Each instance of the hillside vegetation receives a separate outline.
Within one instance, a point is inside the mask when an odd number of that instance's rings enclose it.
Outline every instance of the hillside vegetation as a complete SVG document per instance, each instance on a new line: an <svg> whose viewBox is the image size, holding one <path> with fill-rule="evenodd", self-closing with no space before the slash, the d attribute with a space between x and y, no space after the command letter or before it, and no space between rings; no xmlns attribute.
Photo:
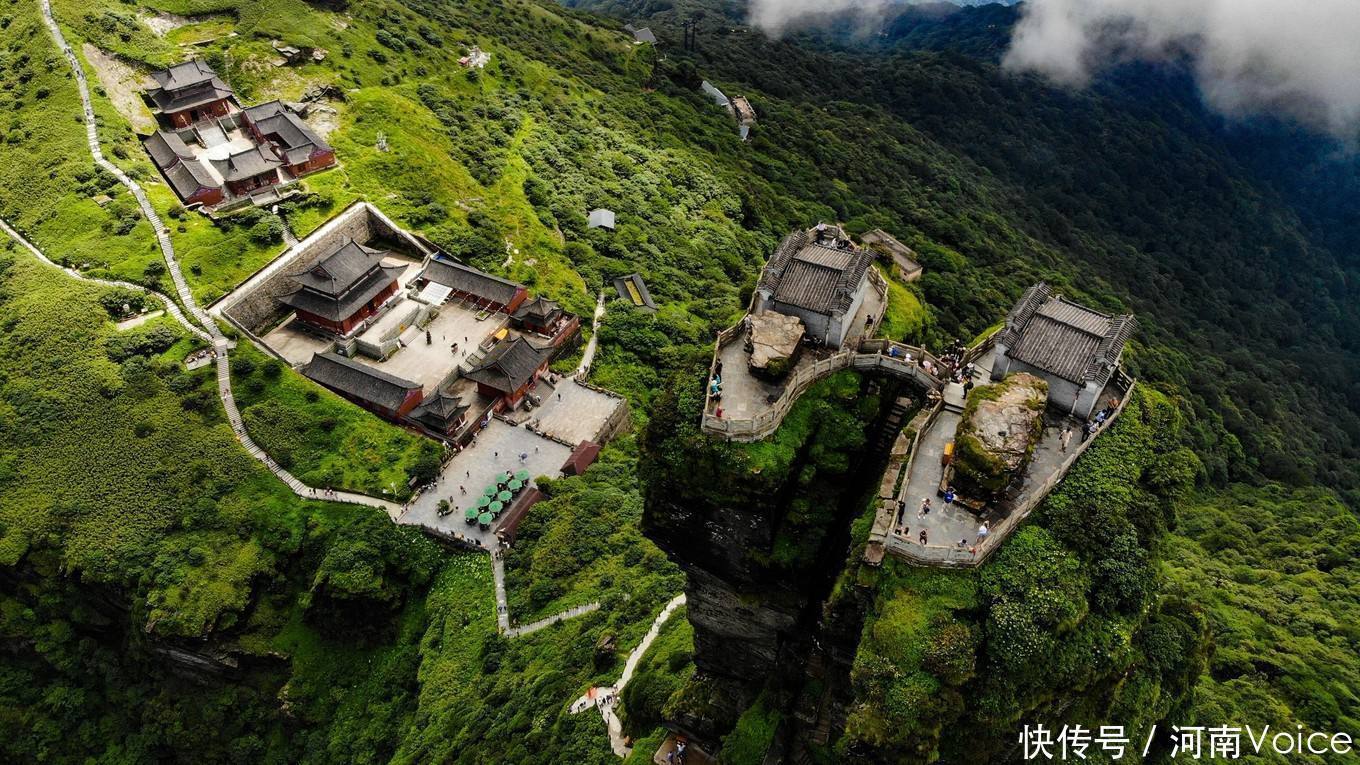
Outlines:
<svg viewBox="0 0 1360 765"><path fill-rule="evenodd" d="M857 703L837 752L869 751L885 761L1000 754L1014 720L1082 698L1081 716L1114 709L1128 722L1169 719L1346 729L1360 719L1355 567L1360 459L1360 307L1353 221L1325 194L1285 195L1305 182L1262 159L1267 139L1225 135L1181 80L1128 70L1077 96L998 72L990 43L1007 21L991 8L902 32L871 55L836 50L837 39L771 43L708 21L699 55L683 54L660 6L663 49L634 45L617 22L534 0L304 2L300 0L54 0L64 33L142 72L200 54L250 103L327 86L340 168L307 179L308 193L279 211L298 236L360 197L472 264L513 277L586 316L613 276L640 271L662 309L653 315L610 301L591 380L628 396L640 430L668 387L694 400L714 332L739 316L763 259L786 231L822 220L888 230L917 251L927 271L919 283L893 285L888 334L937 347L991 327L1026 286L1040 278L1102 309L1136 312L1144 326L1127 357L1145 392L1029 525L975 576L884 568L855 667ZM450 551L368 509L299 500L238 448L209 380L178 363L195 345L168 319L117 331L98 288L68 278L7 244L0 252L0 688L0 753L7 762L615 762L598 714L568 715L567 705L591 685L611 682L681 577L639 531L636 439L625 436L586 476L553 482L507 562L517 620L598 599L601 611L515 641L499 637L486 557ZM153 233L127 192L90 162L75 85L32 0L7 0L0 20L0 214L54 258L90 273L169 287ZM243 346L232 358L248 428L305 479L375 493L429 470L430 445L321 390ZM194 294L205 303L220 297L284 248L272 211L215 220L179 210L108 92L95 90L103 151L142 183L169 224ZM672 627L646 663L624 718L653 747L666 698L688 669L685 628ZM703 77L751 98L761 118L749 143L696 86ZM752 762L778 716L762 700L742 719L732 756ZM323 62L275 68L271 40L326 49ZM600 205L619 213L616 232L587 229L585 211ZM1314 185L1345 190L1353 175L1312 168ZM200 17L161 36L146 19L165 14ZM493 54L483 71L456 64L472 43ZM950 732L993 727L972 752ZM778 464L779 437L749 455ZM1287 145L1312 158L1322 153L1306 135ZM803 507L808 539L818 539L817 508Z"/></svg>

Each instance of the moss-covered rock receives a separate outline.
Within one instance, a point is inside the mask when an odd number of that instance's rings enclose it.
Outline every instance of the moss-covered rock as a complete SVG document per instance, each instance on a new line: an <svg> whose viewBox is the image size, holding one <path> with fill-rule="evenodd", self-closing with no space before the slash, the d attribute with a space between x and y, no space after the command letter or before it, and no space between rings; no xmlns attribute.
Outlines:
<svg viewBox="0 0 1360 765"><path fill-rule="evenodd" d="M1033 375L1019 372L996 384L975 388L970 395L955 436L955 484L964 494L981 498L997 494L1021 476L1042 434L1044 409L1047 396L1047 382Z"/></svg>

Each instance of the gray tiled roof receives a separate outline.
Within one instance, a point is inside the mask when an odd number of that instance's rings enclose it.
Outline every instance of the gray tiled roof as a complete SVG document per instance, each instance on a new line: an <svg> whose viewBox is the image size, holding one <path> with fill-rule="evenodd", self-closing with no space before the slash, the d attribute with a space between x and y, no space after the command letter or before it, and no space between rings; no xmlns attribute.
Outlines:
<svg viewBox="0 0 1360 765"><path fill-rule="evenodd" d="M853 303L854 296L866 274L872 259L870 252L860 248L828 246L815 242L809 232L800 231L791 234L782 241L762 273L758 288L770 292L774 301L829 315L846 313Z"/></svg>
<svg viewBox="0 0 1360 765"><path fill-rule="evenodd" d="M182 160L193 159L194 155L176 132L159 131L142 139L143 144L157 166L163 169L167 168Z"/></svg>
<svg viewBox="0 0 1360 765"><path fill-rule="evenodd" d="M1041 283L1029 288L1007 317L1006 326L997 340L1005 345L1009 356L1030 366L1076 383L1106 379L1118 364L1124 346L1138 325L1133 315L1110 315L1086 307L1054 294L1048 285Z"/></svg>
<svg viewBox="0 0 1360 765"><path fill-rule="evenodd" d="M465 377L504 393L510 393L517 390L530 380L534 373L549 357L551 350L537 348L521 337L517 337L511 342L492 352L480 366L466 373Z"/></svg>
<svg viewBox="0 0 1360 765"><path fill-rule="evenodd" d="M177 112L232 97L233 93L227 85L216 77L208 82L177 90L159 89L148 91L148 96L161 112Z"/></svg>
<svg viewBox="0 0 1360 765"><path fill-rule="evenodd" d="M381 263L382 259L388 255L387 251L371 248L358 243L351 238L330 253L318 259L306 270L291 276L303 286L335 297L353 286L358 280Z"/></svg>
<svg viewBox="0 0 1360 765"><path fill-rule="evenodd" d="M186 199L202 188L207 188L211 189L220 188L216 181L197 159L187 159L163 170L165 176L181 199Z"/></svg>
<svg viewBox="0 0 1360 765"><path fill-rule="evenodd" d="M541 296L537 296L532 300L525 301L513 314L513 318L521 320L529 319L541 323L546 323L561 315L562 311L559 304L554 301L546 299Z"/></svg>
<svg viewBox="0 0 1360 765"><path fill-rule="evenodd" d="M277 170L283 164L271 148L264 146L256 146L220 160L211 160L214 166L225 181L239 181Z"/></svg>
<svg viewBox="0 0 1360 765"><path fill-rule="evenodd" d="M192 59L152 73L151 78L162 88L170 90L177 90L210 81L216 77L215 72L201 59Z"/></svg>
<svg viewBox="0 0 1360 765"><path fill-rule="evenodd" d="M458 397L446 391L439 391L433 396L427 399L412 412L412 417L434 427L442 429L466 412L471 407Z"/></svg>
<svg viewBox="0 0 1360 765"><path fill-rule="evenodd" d="M302 120L299 115L280 101L276 100L248 108L244 111L249 120L260 132L278 142L289 164L298 164L307 160L313 152L330 150L330 146Z"/></svg>
<svg viewBox="0 0 1360 765"><path fill-rule="evenodd" d="M458 291L467 293L505 305L510 303L522 285L507 279L491 275L466 265L441 258L433 258L418 277L424 279L448 286Z"/></svg>
<svg viewBox="0 0 1360 765"><path fill-rule="evenodd" d="M303 375L332 390L393 410L398 409L410 391L421 389L420 384L387 373L357 361L332 353L318 353L313 355L312 360L300 369Z"/></svg>
<svg viewBox="0 0 1360 765"><path fill-rule="evenodd" d="M295 309L338 322L349 317L395 282L404 270L404 266L377 266L340 294L336 295L305 287L280 297L281 303Z"/></svg>

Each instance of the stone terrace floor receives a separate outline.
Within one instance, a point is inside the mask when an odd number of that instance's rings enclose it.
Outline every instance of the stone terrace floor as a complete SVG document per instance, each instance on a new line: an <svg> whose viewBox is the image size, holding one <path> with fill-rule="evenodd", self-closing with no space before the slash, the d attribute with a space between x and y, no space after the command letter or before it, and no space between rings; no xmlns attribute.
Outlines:
<svg viewBox="0 0 1360 765"><path fill-rule="evenodd" d="M782 384L765 380L752 375L748 366L749 354L745 347L745 333L740 333L733 340L719 349L718 358L722 363L722 398L718 405L723 408L723 418L742 420L753 418L770 408L772 399L777 398L783 390ZM867 319L879 320L886 304L885 297L870 287L852 323L843 348L857 348L868 326ZM785 379L803 366L812 364L819 355L829 353L826 348L804 348L797 364L786 373Z"/></svg>
<svg viewBox="0 0 1360 765"><path fill-rule="evenodd" d="M584 386L573 378L561 378L555 387L541 380L533 392L542 398L542 405L528 413L527 421L533 424L535 429L572 444L578 444L582 441L595 440L601 427L622 403L621 399Z"/></svg>
<svg viewBox="0 0 1360 765"><path fill-rule="evenodd" d="M398 519L398 523L424 526L478 540L487 548L496 546L494 528L482 531L477 524L467 525L463 511L500 472L527 469L533 479L540 476L557 477L572 450L568 447L523 428L510 425L494 417L487 427L480 432L475 441L449 461L433 488L425 491L412 502ZM436 513L439 499L449 499L455 510L442 518ZM522 452L528 455L524 462L518 457Z"/></svg>
<svg viewBox="0 0 1360 765"><path fill-rule="evenodd" d="M965 548L973 546L977 540L976 532L981 521L985 519L993 529L1006 513L989 506L980 516L957 504L947 508L938 492L939 483L944 469L941 460L945 445L952 440L960 420L959 413L944 408L922 436L916 453L912 456L909 473L896 498L906 503L905 530L899 528L888 536L888 548L910 549L913 556L925 555L942 560L957 560L967 556L958 543L966 540ZM1030 499L1081 443L1081 420L1049 408L1045 413L1045 431L1033 454L1019 495L1008 504L1019 507ZM989 381L993 352L989 351L977 364L975 379L979 384ZM962 386L951 382L945 387L946 403L962 404ZM1060 436L1064 425L1072 425L1073 434L1067 453L1061 449ZM925 497L931 498L932 511L922 519L916 516ZM1121 395L1113 387L1106 387L1100 402ZM920 547L919 534L922 529L927 531L928 544L925 550Z"/></svg>

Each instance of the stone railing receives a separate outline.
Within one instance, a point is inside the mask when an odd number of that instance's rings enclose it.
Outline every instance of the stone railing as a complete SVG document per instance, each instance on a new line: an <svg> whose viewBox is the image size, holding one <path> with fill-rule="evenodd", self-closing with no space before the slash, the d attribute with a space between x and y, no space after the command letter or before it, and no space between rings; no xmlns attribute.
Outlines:
<svg viewBox="0 0 1360 765"><path fill-rule="evenodd" d="M937 545L919 545L906 540L885 544L886 549L893 555L918 565L954 567L970 567L982 564L1000 547L1002 543L1028 516L1064 478L1075 462L1118 418L1126 406L1136 381L1126 377L1128 384L1118 406L1097 432L1083 442L1032 492L989 532L986 538L977 546Z"/></svg>
<svg viewBox="0 0 1360 765"><path fill-rule="evenodd" d="M864 554L865 561L876 566L880 564L884 556L887 545L887 539L893 528L896 508L895 492L892 496L880 496L879 507L872 526ZM918 413L906 427L914 429L912 439L904 459L895 475L894 488L896 487L896 477L901 476L905 482L909 477L912 463L917 453L920 441L924 433L928 431L943 408L943 399L939 398L930 407Z"/></svg>
<svg viewBox="0 0 1360 765"><path fill-rule="evenodd" d="M843 351L807 364L802 364L788 376L780 397L763 411L750 418L717 417L711 410L711 396L707 397L702 427L705 432L722 436L732 441L747 442L759 440L774 432L801 395L812 385L838 371L849 368L866 373L882 373L912 380L928 389L938 390L943 386L943 382L919 366L922 358L934 359L923 349L885 341L868 341L866 345L874 343L885 349L890 345L899 348L905 355L901 358L895 358L880 352L867 352ZM912 361L906 361L906 353L912 354Z"/></svg>

